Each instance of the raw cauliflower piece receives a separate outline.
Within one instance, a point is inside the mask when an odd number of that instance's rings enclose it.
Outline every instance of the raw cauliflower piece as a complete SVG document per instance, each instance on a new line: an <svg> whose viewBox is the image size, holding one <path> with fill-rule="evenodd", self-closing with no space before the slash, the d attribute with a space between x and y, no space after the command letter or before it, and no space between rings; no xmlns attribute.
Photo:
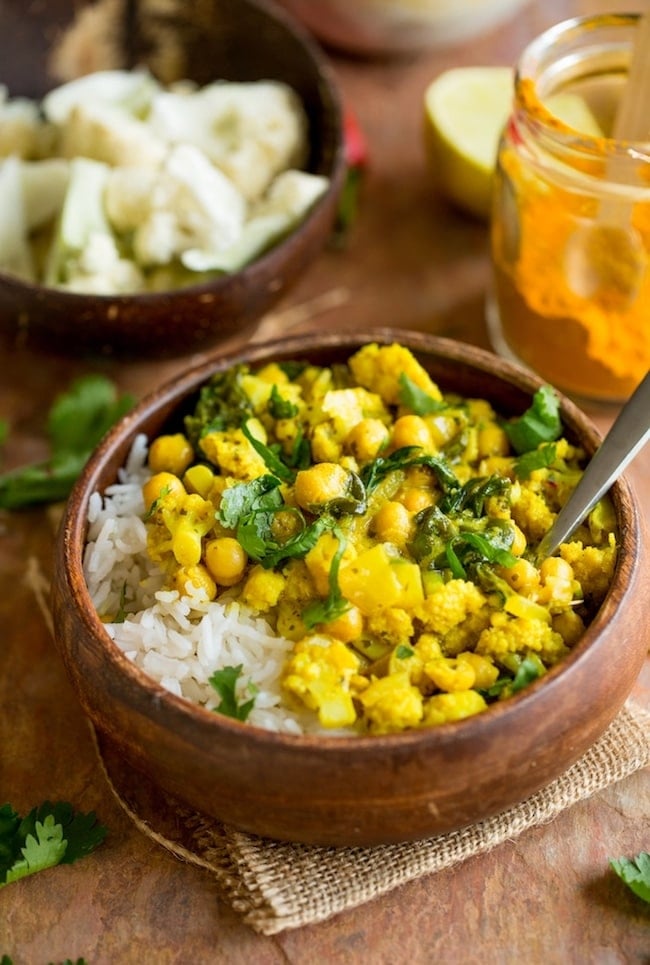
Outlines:
<svg viewBox="0 0 650 965"><path fill-rule="evenodd" d="M166 144L154 135L147 124L114 107L94 104L77 104L71 111L66 121L59 131L59 152L65 158L87 157L114 166L122 165L156 167L162 162L167 150Z"/></svg>
<svg viewBox="0 0 650 965"><path fill-rule="evenodd" d="M282 682L285 689L309 708L316 711L322 726L332 728L349 726L355 722L357 715L352 698L350 686L352 678L359 670L359 660L345 644L326 636L314 635L300 641L295 645L293 654L287 663Z"/></svg>
<svg viewBox="0 0 650 965"><path fill-rule="evenodd" d="M12 156L24 159L35 159L47 152L52 135L49 125L44 124L40 116L37 104L30 100L22 97L10 98L6 86L0 84L0 158Z"/></svg>
<svg viewBox="0 0 650 965"><path fill-rule="evenodd" d="M419 689L411 684L408 672L404 671L384 677L372 679L369 685L358 696L371 731L377 734L383 734L401 731L418 726L422 718L423 699Z"/></svg>
<svg viewBox="0 0 650 965"><path fill-rule="evenodd" d="M281 171L302 166L306 157L307 121L303 106L297 94L288 86L278 81L264 81L245 83L218 81L198 90L183 92L160 92L154 97L149 120L152 131L170 144L182 143L195 145L236 184L248 201L258 200Z"/></svg>
<svg viewBox="0 0 650 965"><path fill-rule="evenodd" d="M442 396L439 389L422 366L415 358L410 350L397 344L382 346L374 343L365 346L349 359L349 366L357 382L369 390L378 394L388 405L399 405L401 392L400 377L402 373L435 400L440 400Z"/></svg>
<svg viewBox="0 0 650 965"><path fill-rule="evenodd" d="M528 652L538 653L545 666L552 666L561 660L569 651L560 635L547 623L520 617L500 619L501 614L497 614L492 625L482 632L476 645L476 653L493 658L497 661L510 654L524 655Z"/></svg>
<svg viewBox="0 0 650 965"><path fill-rule="evenodd" d="M424 629L429 632L444 635L464 621L469 615L477 613L486 603L486 598L477 586L473 582L458 579L454 579L444 584L437 584L433 593L427 596L415 612L416 618L421 622Z"/></svg>
<svg viewBox="0 0 650 965"><path fill-rule="evenodd" d="M16 157L9 157L0 164L0 207L2 211L0 222L0 269L28 281L35 281L35 270L31 251L29 246L21 176L21 161Z"/></svg>
<svg viewBox="0 0 650 965"><path fill-rule="evenodd" d="M121 110L126 114L135 117L144 117L149 109L152 97L159 88L159 84L147 70L121 70L117 69L93 72L60 85L44 96L42 103L43 111L48 120L59 125L65 124L76 107L90 103Z"/></svg>

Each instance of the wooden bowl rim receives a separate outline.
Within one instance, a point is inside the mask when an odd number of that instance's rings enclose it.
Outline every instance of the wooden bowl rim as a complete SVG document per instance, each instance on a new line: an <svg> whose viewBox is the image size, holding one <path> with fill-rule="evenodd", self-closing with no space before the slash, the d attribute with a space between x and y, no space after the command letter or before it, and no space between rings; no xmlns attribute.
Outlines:
<svg viewBox="0 0 650 965"><path fill-rule="evenodd" d="M472 717L430 728L383 735L358 735L341 737L308 734L298 735L279 733L225 717L170 692L133 663L109 636L96 612L83 576L82 557L86 537L88 502L106 463L122 452L122 464L140 430L138 426L162 407L167 408L166 419L212 374L241 362L257 363L281 354L285 357L345 349L350 353L365 344L399 342L417 353L434 356L509 382L525 394L532 395L545 381L521 367L483 349L451 339L403 329L379 328L351 334L337 333L285 337L241 349L214 353L210 358L192 366L147 395L107 433L86 464L68 500L57 538L62 543L64 570L65 590L86 630L100 641L113 668L149 697L157 712L168 714L167 724L173 725L175 720L189 727L210 728L216 736L233 734L262 749L279 746L335 755L354 756L363 751L380 757L397 749L406 751L453 744L460 735L507 730L511 718L517 720L525 707L542 691L549 700L558 688L570 687L572 674L592 655L602 632L617 613L624 613L627 599L634 589L628 575L636 572L640 547L640 528L636 504L627 481L621 477L611 488L621 536L614 577L603 602L581 639L561 662L519 693ZM590 456L602 438L596 427L575 403L558 391L562 420L569 434L579 435Z"/></svg>

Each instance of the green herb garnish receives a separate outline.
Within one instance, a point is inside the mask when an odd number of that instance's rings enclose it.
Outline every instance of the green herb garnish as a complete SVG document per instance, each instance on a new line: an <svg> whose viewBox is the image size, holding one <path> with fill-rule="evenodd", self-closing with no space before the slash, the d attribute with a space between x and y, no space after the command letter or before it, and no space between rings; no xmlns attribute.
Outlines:
<svg viewBox="0 0 650 965"><path fill-rule="evenodd" d="M91 853L105 838L108 829L98 824L94 813L75 813L71 805L65 802L52 803L46 802L31 811L22 819L9 803L0 807L0 887L42 870L60 864L69 864Z"/></svg>
<svg viewBox="0 0 650 965"><path fill-rule="evenodd" d="M416 414L421 416L442 411L448 407L447 403L441 400L435 399L413 382L405 373L401 373L399 377L399 401L405 406L412 410Z"/></svg>
<svg viewBox="0 0 650 965"><path fill-rule="evenodd" d="M536 449L542 443L551 442L560 437L562 430L562 425L559 414L559 401L555 392L551 386L545 385L535 392L531 406L524 412L522 416L504 425L504 429L512 446L517 454L522 454Z"/></svg>
<svg viewBox="0 0 650 965"><path fill-rule="evenodd" d="M405 659L409 659L415 655L415 651L409 646L402 644L397 647L395 653L397 658L401 660Z"/></svg>
<svg viewBox="0 0 650 965"><path fill-rule="evenodd" d="M555 462L557 453L557 446L553 443L546 443L541 445L537 448L523 454L516 459L514 465L514 469L516 476L520 479L528 479L534 470L547 468Z"/></svg>
<svg viewBox="0 0 650 965"><path fill-rule="evenodd" d="M293 418L298 412L298 406L293 403L289 400L283 399L275 383L272 387L268 403L268 410L273 419L277 420Z"/></svg>
<svg viewBox="0 0 650 965"><path fill-rule="evenodd" d="M224 715L240 721L246 721L254 705L257 688L250 682L246 685L248 690L252 695L247 701L239 703L236 693L236 686L243 669L243 665L229 666L214 672L208 681L221 697L220 703L214 710Z"/></svg>
<svg viewBox="0 0 650 965"><path fill-rule="evenodd" d="M464 531L453 537L446 545L445 552L449 566L454 577L460 579L467 579L467 566L483 563L491 563L507 567L513 566L516 562L516 557L505 547L492 536L486 533L482 534Z"/></svg>
<svg viewBox="0 0 650 965"><path fill-rule="evenodd" d="M361 472L360 477L369 495L387 475L398 470L404 471L409 468L423 466L430 468L434 473L444 493L461 487L459 481L448 465L446 461L440 457L423 453L421 448L417 446L407 446L396 450L388 456L379 456L364 466Z"/></svg>
<svg viewBox="0 0 650 965"><path fill-rule="evenodd" d="M295 471L284 462L281 458L278 451L265 445L252 434L246 421L241 426L243 434L264 461L270 472L277 476L284 482L293 482L295 475Z"/></svg>
<svg viewBox="0 0 650 965"><path fill-rule="evenodd" d="M51 449L50 458L42 462L24 466L0 476L0 508L15 509L35 504L60 501L66 498L94 448L110 427L132 407L134 399L129 395L119 396L112 382L101 375L89 375L74 382L69 390L56 399L48 414L46 427Z"/></svg>
<svg viewBox="0 0 650 965"><path fill-rule="evenodd" d="M610 859L610 865L616 873L637 897L650 904L650 852L641 852L631 860L625 857L621 857L617 859Z"/></svg>
<svg viewBox="0 0 650 965"><path fill-rule="evenodd" d="M328 576L329 586L329 592L327 597L324 601L317 600L309 604L302 613L302 619L306 627L310 629L319 624L332 622L340 617L350 609L350 603L342 596L338 581L338 576L342 557L345 550L346 541L340 530L335 530L335 534L338 540L338 547L332 559Z"/></svg>

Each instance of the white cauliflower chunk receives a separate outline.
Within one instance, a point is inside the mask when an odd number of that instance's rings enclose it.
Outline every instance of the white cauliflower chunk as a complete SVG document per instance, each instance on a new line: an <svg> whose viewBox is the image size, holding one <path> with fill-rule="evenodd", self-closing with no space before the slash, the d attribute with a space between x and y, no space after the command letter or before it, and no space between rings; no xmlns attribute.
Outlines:
<svg viewBox="0 0 650 965"><path fill-rule="evenodd" d="M10 100L6 86L0 85L0 158L13 155L25 159L33 158L41 155L48 147L49 126L43 123L36 103L26 98L17 97Z"/></svg>
<svg viewBox="0 0 650 965"><path fill-rule="evenodd" d="M162 92L154 97L149 120L152 130L161 138L173 143L194 144L235 183L247 200L252 201L261 197L277 174L286 169L301 166L305 160L307 121L301 101L293 90L281 82L264 81L251 83L215 82L198 90L184 93Z"/></svg>
<svg viewBox="0 0 650 965"><path fill-rule="evenodd" d="M43 111L48 120L58 125L65 125L74 109L78 107L92 105L96 107L102 106L116 108L128 115L143 118L149 110L152 98L159 88L157 81L145 70L126 71L118 70L106 70L92 73L66 83L49 92L43 99L42 104Z"/></svg>
<svg viewBox="0 0 650 965"><path fill-rule="evenodd" d="M0 166L0 210L2 214L0 221L0 270L8 272L26 280L34 280L34 266L28 241L21 176L21 161L16 157L8 157Z"/></svg>

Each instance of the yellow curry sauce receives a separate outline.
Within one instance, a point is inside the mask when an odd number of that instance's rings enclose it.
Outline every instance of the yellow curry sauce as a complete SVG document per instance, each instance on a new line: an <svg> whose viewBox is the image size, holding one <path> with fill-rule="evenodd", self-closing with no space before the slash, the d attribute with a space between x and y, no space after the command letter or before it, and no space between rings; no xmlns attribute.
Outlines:
<svg viewBox="0 0 650 965"><path fill-rule="evenodd" d="M537 394L530 411L518 419L505 420L484 400L444 395L409 350L400 345L365 345L344 364L329 368L300 363L268 364L255 372L242 365L213 377L180 431L154 438L149 449L150 478L144 485L149 556L165 570L168 587L222 601L235 599L265 617L275 632L295 643L281 679L287 706L311 709L324 727L379 734L431 726L477 714L539 677L568 654L605 596L616 561L615 517L609 501L602 501L559 555L536 565L534 550L579 478L584 454L562 437L555 396L548 386Z"/></svg>

